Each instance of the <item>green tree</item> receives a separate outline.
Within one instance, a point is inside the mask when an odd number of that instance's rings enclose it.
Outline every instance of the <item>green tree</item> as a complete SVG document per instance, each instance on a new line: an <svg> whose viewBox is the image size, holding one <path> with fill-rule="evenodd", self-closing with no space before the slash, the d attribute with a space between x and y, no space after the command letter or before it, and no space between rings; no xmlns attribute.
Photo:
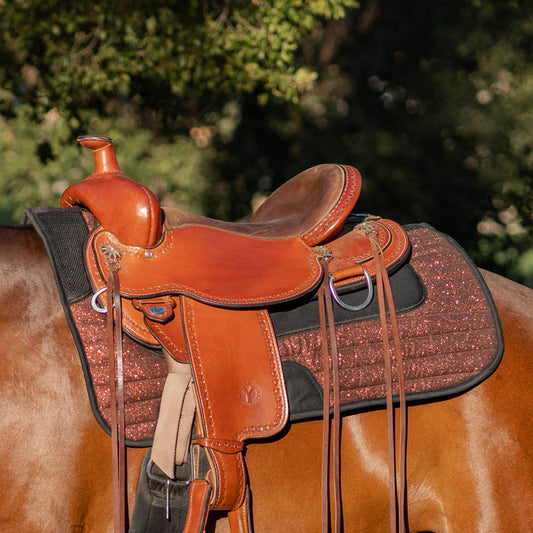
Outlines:
<svg viewBox="0 0 533 533"><path fill-rule="evenodd" d="M4 222L18 216L22 207L54 200L63 185L80 173L70 146L78 133L98 133L110 135L120 146L120 159L125 169L131 166L134 177L149 184L163 200L197 210L203 210L203 194L207 188L215 134L223 141L231 136L238 113L233 103L243 94L252 94L263 105L270 99L293 101L312 86L317 74L295 60L298 44L303 37L327 19L345 17L346 8L355 5L354 0L304 0L168 1L122 1L107 3L52 0L19 0L0 3L0 127L3 168L0 208ZM77 169L60 175L66 163Z"/></svg>
<svg viewBox="0 0 533 533"><path fill-rule="evenodd" d="M277 103L261 109L252 101L243 104L242 119L232 144L225 147L224 160L228 174L240 175L242 182L258 184L272 180L274 186L309 165L329 161L347 162L359 168L365 181L358 208L405 222L424 221L451 235L464 245L480 265L533 286L533 198L531 174L533 134L530 129L532 73L531 59L533 12L527 3L490 1L475 3L451 0L426 2L421 0L394 2L369 0L343 20L329 22L325 28L317 30L302 43L301 57L319 75L312 91L306 92L297 104Z"/></svg>
<svg viewBox="0 0 533 533"><path fill-rule="evenodd" d="M0 3L0 159L2 163L0 212L5 220L15 220L23 204L54 203L63 185L90 171L90 154L82 153L72 142L77 133L103 133L115 138L121 164L130 175L153 188L162 201L221 218L236 219L247 215L253 195L267 192L308 166L329 161L352 164L360 169L365 179L359 209L405 222L425 221L456 238L481 265L533 286L533 195L531 177L533 138L530 132L533 74L531 65L533 14L529 2L492 0L475 1L453 0L364 0L358 8L350 0L273 0L116 2L110 5L37 0Z"/></svg>
<svg viewBox="0 0 533 533"><path fill-rule="evenodd" d="M4 113L12 108L14 100L30 103L38 116L54 107L70 117L84 119L83 113L88 109L109 113L109 107L116 100L127 100L157 114L157 127L172 131L183 115L197 117L200 109L243 93L257 92L262 102L273 95L293 102L303 90L309 89L317 74L304 66L297 67L294 59L299 41L325 19L344 17L346 6L355 6L354 0L275 0L271 2L260 0L214 1L119 1L106 4L55 0L20 0L15 2L2 2L0 9L2 37L2 100Z"/></svg>

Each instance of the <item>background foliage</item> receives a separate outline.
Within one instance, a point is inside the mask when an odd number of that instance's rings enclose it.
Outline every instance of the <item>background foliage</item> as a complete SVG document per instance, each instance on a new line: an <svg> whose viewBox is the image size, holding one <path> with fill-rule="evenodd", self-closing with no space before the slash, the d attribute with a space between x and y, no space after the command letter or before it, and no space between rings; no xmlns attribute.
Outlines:
<svg viewBox="0 0 533 533"><path fill-rule="evenodd" d="M346 0L122 1L105 4L51 0L0 1L0 221L14 224L25 206L54 205L65 186L92 172L92 157L75 146L75 135L89 133L107 134L115 140L119 161L128 175L149 185L165 205L177 205L218 218L237 219L248 215L252 201L310 165L326 162L341 162L357 166L365 178L359 209L406 222L426 221L460 241L480 265L533 286L533 193L532 189L533 135L531 129L533 109L533 12L526 1L411 0Z"/></svg>

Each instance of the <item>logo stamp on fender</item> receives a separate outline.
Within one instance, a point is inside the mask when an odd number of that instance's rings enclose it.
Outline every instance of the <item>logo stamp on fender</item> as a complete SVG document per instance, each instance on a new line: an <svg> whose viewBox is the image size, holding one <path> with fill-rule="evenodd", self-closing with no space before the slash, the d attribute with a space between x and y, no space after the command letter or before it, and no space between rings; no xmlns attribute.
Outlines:
<svg viewBox="0 0 533 533"><path fill-rule="evenodd" d="M259 386L253 383L246 383L240 387L239 393L241 401L245 406L252 406L257 404L261 400L262 394L261 390Z"/></svg>

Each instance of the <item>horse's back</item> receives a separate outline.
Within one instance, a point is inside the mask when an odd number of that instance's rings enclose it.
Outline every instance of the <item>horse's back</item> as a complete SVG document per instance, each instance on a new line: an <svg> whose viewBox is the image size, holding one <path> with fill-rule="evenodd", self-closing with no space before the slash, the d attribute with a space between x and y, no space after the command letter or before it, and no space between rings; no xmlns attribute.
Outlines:
<svg viewBox="0 0 533 533"><path fill-rule="evenodd" d="M409 414L409 444L408 455L412 479L410 501L418 494L426 494L428 504L432 502L435 509L440 509L432 518L433 528L427 527L427 517L421 524L416 521L417 514L424 516L428 506L412 501L418 511L413 513L411 524L415 531L423 529L452 532L525 532L533 531L533 455L530 444L533 433L533 404L528 396L533 372L533 309L531 305L533 291L492 273L483 272L498 309L504 335L505 351L500 365L490 377L469 392L443 402L413 407Z"/></svg>
<svg viewBox="0 0 533 533"><path fill-rule="evenodd" d="M55 287L55 282L43 245L33 230L0 229L0 378L1 402L0 530L8 532L61 531L112 531L112 503L110 440L93 418L78 357ZM502 531L533 532L533 455L529 448L533 430L533 405L528 396L533 371L533 310L531 304L533 291L495 275L484 272L499 311L506 346L502 361L496 372L474 390L448 400L409 407L408 490L410 530L452 533ZM320 501L321 421L294 424L283 434L267 443L250 444L247 454L256 531L318 531L320 527ZM342 479L345 531L388 531L388 472L385 412L379 411L360 413L343 419L342 448ZM142 450L129 450L129 492L134 493Z"/></svg>

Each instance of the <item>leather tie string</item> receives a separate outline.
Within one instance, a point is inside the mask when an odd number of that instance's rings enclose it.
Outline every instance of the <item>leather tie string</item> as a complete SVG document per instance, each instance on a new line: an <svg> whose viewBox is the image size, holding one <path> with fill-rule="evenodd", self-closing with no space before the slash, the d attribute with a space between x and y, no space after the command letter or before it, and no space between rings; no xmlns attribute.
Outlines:
<svg viewBox="0 0 533 533"><path fill-rule="evenodd" d="M341 433L340 400L339 358L336 338L334 314L331 293L329 289L329 262L332 256L324 255L320 259L324 269L324 279L319 289L318 295L321 330L323 362L324 382L323 417L322 464L322 533L328 533L329 529L329 472L330 450L330 373L333 380L333 452L334 472L335 528L336 533L340 533L342 521L342 508L340 470L340 439Z"/></svg>
<svg viewBox="0 0 533 533"><path fill-rule="evenodd" d="M406 481L407 412L405 392L405 378L399 331L392 291L381 247L373 231L368 233L376 267L376 282L383 339L386 391L388 438L390 528L391 532L405 533ZM389 329L387 319L387 309L389 314L393 344L393 352L396 358L400 406L400 463L399 498L397 489L396 472L395 413L393 398L393 381L391 347L389 340Z"/></svg>
<svg viewBox="0 0 533 533"><path fill-rule="evenodd" d="M119 281L117 267L111 266L107 287L107 336L109 359L109 376L111 411L111 430L113 475L114 527L115 533L125 533L127 528L126 507L126 463L124 402L123 350L122 333L122 312Z"/></svg>
<svg viewBox="0 0 533 533"><path fill-rule="evenodd" d="M404 368L399 331L393 296L382 249L373 231L368 232L376 269L376 284L381 323L382 327L387 409L389 482L390 533L405 533L406 513L406 456L407 434L407 415ZM328 533L330 520L329 505L330 439L330 404L331 388L333 388L333 435L332 444L334 470L335 532L340 533L342 526L342 511L340 465L340 439L341 435L339 357L336 339L332 299L328 284L330 256L326 254L320 258L324 271L324 280L318 291L318 298L321 328L324 381L322 456L322 533ZM393 354L396 362L400 409L400 440L399 481L397 486L397 472L395 426L395 414L393 392L393 373L392 364ZM390 340L392 335L392 347Z"/></svg>

